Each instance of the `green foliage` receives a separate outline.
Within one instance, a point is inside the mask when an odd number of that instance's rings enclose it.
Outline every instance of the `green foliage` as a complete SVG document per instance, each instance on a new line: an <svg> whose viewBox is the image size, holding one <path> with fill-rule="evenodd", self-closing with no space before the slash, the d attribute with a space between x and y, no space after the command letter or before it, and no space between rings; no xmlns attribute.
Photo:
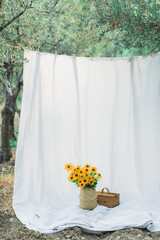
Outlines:
<svg viewBox="0 0 160 240"><path fill-rule="evenodd" d="M149 53L155 53L160 51L160 2L157 0L135 0L131 1L123 0L70 0L56 0L58 1L48 0L41 1L39 0L28 1L20 0L3 0L0 12L0 29L7 25L4 29L0 31L0 74L2 81L4 77L14 86L17 81L17 72L19 75L22 69L24 49L28 49L32 50L63 54L82 56L130 56L132 51L134 55L146 55ZM0 92L3 92L2 83L0 83ZM1 94L3 100L5 94ZM11 22L14 18L16 19Z"/></svg>
<svg viewBox="0 0 160 240"><path fill-rule="evenodd" d="M95 5L97 12L97 16L99 16L98 24L100 29L104 31L106 36L110 38L110 39L118 48L120 53L122 53L124 49L139 49L142 55L145 55L151 53L155 53L160 51L160 2L155 0L136 0L132 1L120 0L122 1L116 0L110 0L106 1L102 0L95 0Z"/></svg>
<svg viewBox="0 0 160 240"><path fill-rule="evenodd" d="M1 32L0 37L1 42L0 51L0 57L3 67L5 62L10 63L15 66L20 66L23 62L23 50L28 48L32 50L37 50L46 44L52 44L54 45L57 41L55 34L52 30L54 27L53 20L56 17L53 17L53 13L47 14L48 9L52 8L53 1L44 1L42 2L34 0L36 1L32 1L32 8L28 7L28 8L24 13ZM25 1L13 0L9 1L3 0L1 12L0 17L0 26L2 26L8 22L20 12L25 10L26 6ZM43 9L47 4L48 7L45 12ZM48 28L52 26L52 29Z"/></svg>
<svg viewBox="0 0 160 240"><path fill-rule="evenodd" d="M10 147L12 148L16 147L17 143L17 140L10 139Z"/></svg>
<svg viewBox="0 0 160 240"><path fill-rule="evenodd" d="M159 40L160 34L160 6L159 1L147 0L144 1L140 0L129 1L123 0L120 1L116 0L96 0L92 1L88 0L84 1L80 0L74 1L62 1L63 14L59 15L59 25L58 30L63 39L63 45L57 49L59 54L74 54L78 56L121 56L130 56L132 52L135 55L146 55L150 53L155 53L160 51L160 44ZM68 50L66 49L68 45Z"/></svg>
<svg viewBox="0 0 160 240"><path fill-rule="evenodd" d="M18 14L26 9L27 10L0 33L0 57L1 65L4 66L4 62L10 63L11 66L21 66L23 62L23 49L38 50L48 52L53 52L57 51L58 54L63 54L83 56L109 56L118 54L123 55L123 49L131 49L130 52L137 48L141 54L145 55L150 51L154 53L160 50L159 38L160 32L160 6L159 1L153 0L136 0L132 1L120 0L96 0L92 1L86 0L85 1L79 0L70 1L64 0L59 1L56 6L57 1L45 0L44 1L36 0L32 1L32 6L30 7L31 1L26 6L26 1L21 0L3 0L0 12L0 27L5 24ZM3 68L3 73L5 72L5 68Z"/></svg>
<svg viewBox="0 0 160 240"><path fill-rule="evenodd" d="M22 100L22 90L21 90L16 100L16 104L19 108L21 106Z"/></svg>
<svg viewBox="0 0 160 240"><path fill-rule="evenodd" d="M18 133L18 129L15 129L14 133L15 132L16 139L10 139L10 147L13 148L17 146L17 141Z"/></svg>

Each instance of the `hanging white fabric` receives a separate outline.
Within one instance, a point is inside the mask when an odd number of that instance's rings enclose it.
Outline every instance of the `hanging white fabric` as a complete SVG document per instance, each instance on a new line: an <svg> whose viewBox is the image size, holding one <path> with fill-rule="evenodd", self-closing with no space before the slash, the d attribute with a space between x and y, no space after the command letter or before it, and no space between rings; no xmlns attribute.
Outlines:
<svg viewBox="0 0 160 240"><path fill-rule="evenodd" d="M76 57L35 52L26 50L24 56L28 60L24 65L24 71L23 76L24 84L17 150L16 155L15 178L13 202L13 207L17 216L28 228L47 233L61 231L67 227L80 226L86 231L99 233L129 227L146 227L151 231L160 231L160 179L159 175L160 169L160 54L145 58L139 57L133 57L129 62L129 58L96 58ZM66 162L74 164L90 164L97 167L102 176L96 190L101 190L105 185L113 192L118 192L121 196L121 205L112 209L100 206L91 211L79 209L79 189L67 180L68 175L64 168Z"/></svg>

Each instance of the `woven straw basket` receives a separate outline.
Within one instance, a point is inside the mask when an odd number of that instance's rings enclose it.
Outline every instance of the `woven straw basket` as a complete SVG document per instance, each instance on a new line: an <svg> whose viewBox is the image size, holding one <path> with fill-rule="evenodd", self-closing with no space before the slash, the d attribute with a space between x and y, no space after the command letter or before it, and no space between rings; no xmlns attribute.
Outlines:
<svg viewBox="0 0 160 240"><path fill-rule="evenodd" d="M85 188L87 189L82 189L81 188L79 197L80 199L80 207L83 209L90 210L94 209L97 205L97 195L96 190L94 190L90 188Z"/></svg>
<svg viewBox="0 0 160 240"><path fill-rule="evenodd" d="M107 187L105 187L101 190L103 191L97 191L97 202L100 206L101 205L111 208L116 206L120 204L120 194L118 193L111 193ZM104 192L105 188L107 191L108 192Z"/></svg>

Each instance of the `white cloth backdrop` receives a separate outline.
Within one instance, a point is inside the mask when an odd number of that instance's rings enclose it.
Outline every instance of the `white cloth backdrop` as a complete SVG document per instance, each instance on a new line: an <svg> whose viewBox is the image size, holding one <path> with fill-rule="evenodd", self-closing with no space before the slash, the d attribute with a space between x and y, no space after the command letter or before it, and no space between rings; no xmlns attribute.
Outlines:
<svg viewBox="0 0 160 240"><path fill-rule="evenodd" d="M76 57L41 53L30 51L25 51L25 57L29 61L24 64L24 85L17 151L16 155L15 178L13 205L16 215L28 228L47 233L60 231L67 227L80 226L85 231L99 233L129 227L146 227L151 231L160 231L160 54L144 58L135 56L130 62L128 58L96 58ZM68 174L64 169L64 164L68 162L75 164L90 164L97 167L102 176L96 190L101 190L105 185L113 192L119 192L121 196L121 203L118 207L111 209L99 205L92 211L79 209L79 189L67 180Z"/></svg>

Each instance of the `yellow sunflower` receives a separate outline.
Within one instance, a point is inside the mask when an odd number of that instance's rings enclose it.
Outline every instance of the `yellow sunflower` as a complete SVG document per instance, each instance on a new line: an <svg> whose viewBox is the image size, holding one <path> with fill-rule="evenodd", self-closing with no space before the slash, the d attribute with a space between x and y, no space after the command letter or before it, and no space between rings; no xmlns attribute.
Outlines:
<svg viewBox="0 0 160 240"><path fill-rule="evenodd" d="M93 176L90 176L90 180L96 181L95 180L95 176L91 175Z"/></svg>
<svg viewBox="0 0 160 240"><path fill-rule="evenodd" d="M68 178L69 181L74 182L72 181L76 178L74 178L74 174L71 173Z"/></svg>
<svg viewBox="0 0 160 240"><path fill-rule="evenodd" d="M76 171L74 174L74 178L77 179L80 177L78 173Z"/></svg>
<svg viewBox="0 0 160 240"><path fill-rule="evenodd" d="M64 169L68 171L68 172L72 170L73 166L72 164L67 163L66 165L65 163L65 168Z"/></svg>
<svg viewBox="0 0 160 240"><path fill-rule="evenodd" d="M82 176L84 176L85 173L83 168L82 167L79 171L79 175Z"/></svg>
<svg viewBox="0 0 160 240"><path fill-rule="evenodd" d="M97 179L103 178L102 177L100 173L97 173Z"/></svg>
<svg viewBox="0 0 160 240"><path fill-rule="evenodd" d="M87 173L85 173L85 177L89 178L89 174Z"/></svg>
<svg viewBox="0 0 160 240"><path fill-rule="evenodd" d="M97 168L88 164L87 164L83 167L80 166L82 165L76 165L76 167L71 164L72 163L67 163L66 165L65 163L65 168L69 173L70 171L68 179L71 182L75 183L78 187L83 188L87 187L92 187L92 188L97 184L97 180L98 180L102 177L100 173L97 173Z"/></svg>
<svg viewBox="0 0 160 240"><path fill-rule="evenodd" d="M92 185L90 186L94 185L94 181L92 180L90 180L89 183L89 185Z"/></svg>
<svg viewBox="0 0 160 240"><path fill-rule="evenodd" d="M89 173L89 168L84 168L84 172L86 173Z"/></svg>
<svg viewBox="0 0 160 240"><path fill-rule="evenodd" d="M93 173L96 173L97 169L96 167L92 167L90 171Z"/></svg>
<svg viewBox="0 0 160 240"><path fill-rule="evenodd" d="M79 185L80 188L84 188L86 184L83 182L82 181Z"/></svg>
<svg viewBox="0 0 160 240"><path fill-rule="evenodd" d="M73 167L72 170L73 174L74 173L78 172L77 167Z"/></svg>
<svg viewBox="0 0 160 240"><path fill-rule="evenodd" d="M91 165L87 164L83 167L86 168L90 168L90 166Z"/></svg>
<svg viewBox="0 0 160 240"><path fill-rule="evenodd" d="M81 166L82 165L77 165L76 169L79 170L80 170Z"/></svg>
<svg viewBox="0 0 160 240"><path fill-rule="evenodd" d="M84 179L80 178L78 180L78 185L84 181L82 180Z"/></svg>
<svg viewBox="0 0 160 240"><path fill-rule="evenodd" d="M88 179L87 178L83 178L83 181L86 185L88 183Z"/></svg>

